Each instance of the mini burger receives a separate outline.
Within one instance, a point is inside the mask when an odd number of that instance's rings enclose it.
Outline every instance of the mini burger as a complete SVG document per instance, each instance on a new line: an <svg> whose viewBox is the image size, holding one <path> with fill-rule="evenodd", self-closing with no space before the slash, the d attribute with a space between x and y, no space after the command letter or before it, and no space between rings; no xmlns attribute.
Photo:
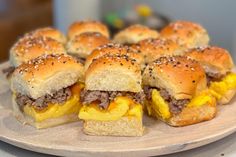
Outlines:
<svg viewBox="0 0 236 157"><path fill-rule="evenodd" d="M138 65L139 63L141 67L144 67L144 61L142 55L135 50L130 48L131 47L120 45L122 44L109 43L104 45L103 45L93 50L91 54L86 58L85 66L85 70L88 69L89 65L95 60L101 57L106 56L115 56L119 57L123 55L129 57L131 59L135 59L137 62Z"/></svg>
<svg viewBox="0 0 236 157"><path fill-rule="evenodd" d="M176 42L187 49L201 46L205 46L208 45L209 41L209 37L207 32L201 25L187 21L176 21L163 28L160 33L160 36L163 38L167 38L172 40Z"/></svg>
<svg viewBox="0 0 236 157"><path fill-rule="evenodd" d="M28 35L19 39L13 46L10 50L10 67L6 69L4 69L3 73L7 73L7 77L10 78L10 77L13 72L15 68L22 64L27 62L32 59L36 58L42 55L53 54L64 54L67 52L66 51L63 45L55 40L47 37L44 37L40 36L36 37L29 35Z"/></svg>
<svg viewBox="0 0 236 157"><path fill-rule="evenodd" d="M83 74L83 66L70 56L59 54L54 55L45 55L32 60L17 67L12 76L11 81L11 88L13 95L13 106L14 114L18 120L25 124L29 124L39 129L46 128L71 122L78 120L78 113L81 106L80 103L80 91L83 87L79 82Z"/></svg>
<svg viewBox="0 0 236 157"><path fill-rule="evenodd" d="M63 33L58 30L54 28L48 27L43 27L45 28L40 28L30 32L26 34L26 36L31 35L29 36L39 37L37 36L47 37L55 40L63 44L67 43L66 42L66 38Z"/></svg>
<svg viewBox="0 0 236 157"><path fill-rule="evenodd" d="M75 36L73 39L68 42L66 47L67 47L68 54L72 55L72 56L83 64L84 64L85 61L87 56L96 48L102 45L109 43L110 41L107 37L102 35L102 34L95 32L86 32Z"/></svg>
<svg viewBox="0 0 236 157"><path fill-rule="evenodd" d="M119 57L102 57L93 61L89 67L86 72L85 81L85 87L81 93L81 101L83 105L79 113L79 118L84 120L83 130L86 134L90 135L125 136L142 136L143 132L142 117L143 114L142 109L142 104L144 96L141 86L141 71L140 67L135 60L124 56Z"/></svg>
<svg viewBox="0 0 236 157"><path fill-rule="evenodd" d="M216 101L207 88L207 83L205 74L203 69L197 62L190 59L186 57L177 56L169 57L162 57L147 66L145 70L143 75L143 79L144 91L146 96L146 100L145 104L148 114L161 120L167 123L172 126L184 126L197 123L204 121L209 120L215 117L216 113Z"/></svg>
<svg viewBox="0 0 236 157"><path fill-rule="evenodd" d="M124 44L128 45L136 43L142 40L151 38L155 38L159 37L159 33L155 30L154 30L142 25L136 24L137 25L132 25L123 30L122 30L115 35L113 41L117 43Z"/></svg>
<svg viewBox="0 0 236 157"><path fill-rule="evenodd" d="M158 39L146 39L139 42L130 46L131 48L135 50L143 56L145 64L147 64L154 61L162 56L177 55L182 55L183 50L182 47L173 41L168 39L160 39L156 38Z"/></svg>
<svg viewBox="0 0 236 157"><path fill-rule="evenodd" d="M87 32L95 32L99 33L108 38L110 37L108 28L107 27L107 26L102 23L101 23L97 21L77 21L75 22L69 26L68 31L68 36L69 40L71 40L77 35Z"/></svg>
<svg viewBox="0 0 236 157"><path fill-rule="evenodd" d="M208 85L211 90L213 95L217 98L219 104L227 104L232 99L236 92L236 74L232 72L234 65L232 58L229 52L226 50L222 48L211 46L208 47L206 47L196 48L192 49L187 52L186 53L187 56L197 61L201 64L204 69L207 76L208 81Z"/></svg>

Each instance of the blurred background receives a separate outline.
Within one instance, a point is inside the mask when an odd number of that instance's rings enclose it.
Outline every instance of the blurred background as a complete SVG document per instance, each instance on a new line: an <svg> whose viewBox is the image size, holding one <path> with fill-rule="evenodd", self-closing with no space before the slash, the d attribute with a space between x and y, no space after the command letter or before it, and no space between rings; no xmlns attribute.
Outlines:
<svg viewBox="0 0 236 157"><path fill-rule="evenodd" d="M169 0L92 0L13 0L0 0L0 61L8 60L8 52L13 43L22 35L27 32L40 27L49 26L53 26L66 33L68 27L73 21L89 19L100 20L106 23L109 27L112 34L129 25L135 23L140 23L159 30L171 21L180 20L189 20L202 24L208 31L211 38L211 44L220 46L229 50L236 60L236 0L229 0L225 1L219 0L179 0L177 1Z"/></svg>

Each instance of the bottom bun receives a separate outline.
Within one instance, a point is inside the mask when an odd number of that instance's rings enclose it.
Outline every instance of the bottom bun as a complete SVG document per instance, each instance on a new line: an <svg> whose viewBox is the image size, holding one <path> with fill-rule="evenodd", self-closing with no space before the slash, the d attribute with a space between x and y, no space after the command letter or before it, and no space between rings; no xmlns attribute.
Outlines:
<svg viewBox="0 0 236 157"><path fill-rule="evenodd" d="M24 124L25 125L29 125L33 126L38 129L42 129L56 126L72 122L78 121L79 119L77 114L71 114L56 118L52 118L45 120L41 122L35 122L35 120L31 117L23 113L19 108L13 97L13 102L12 100L13 106L13 113L17 120Z"/></svg>
<svg viewBox="0 0 236 157"><path fill-rule="evenodd" d="M216 105L202 105L204 106L196 107L189 107L184 108L180 114L175 115L172 117L167 121L166 121L169 125L178 127L179 126L184 126L198 123L209 120L213 119L216 115L217 111Z"/></svg>
<svg viewBox="0 0 236 157"><path fill-rule="evenodd" d="M84 126L83 130L85 134L91 135L106 136L142 136L143 134L144 129L141 120L135 117L122 117L121 119L114 121L101 121L91 120L87 120L84 122Z"/></svg>
<svg viewBox="0 0 236 157"><path fill-rule="evenodd" d="M227 92L218 102L218 104L223 105L228 104L234 96L236 94L236 90L231 90L227 91Z"/></svg>

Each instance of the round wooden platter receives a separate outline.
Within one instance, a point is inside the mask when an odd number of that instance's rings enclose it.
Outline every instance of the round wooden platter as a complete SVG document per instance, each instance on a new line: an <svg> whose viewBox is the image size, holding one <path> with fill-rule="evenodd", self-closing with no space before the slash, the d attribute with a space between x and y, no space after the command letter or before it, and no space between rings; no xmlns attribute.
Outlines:
<svg viewBox="0 0 236 157"><path fill-rule="evenodd" d="M144 117L144 124L146 128L144 136L140 137L118 137L96 136L88 136L82 133L82 122L77 122L52 128L40 130L37 130L30 126L21 124L13 117L11 109L11 94L8 82L1 72L0 79L0 140L25 149L43 153L64 156L136 156L151 156L167 154L178 152L202 146L220 139L232 133L236 130L236 100L234 100L228 105L219 107L217 116L213 120L190 126L177 128L171 127L157 120L146 117ZM8 67L8 63L0 64L0 71L4 67Z"/></svg>

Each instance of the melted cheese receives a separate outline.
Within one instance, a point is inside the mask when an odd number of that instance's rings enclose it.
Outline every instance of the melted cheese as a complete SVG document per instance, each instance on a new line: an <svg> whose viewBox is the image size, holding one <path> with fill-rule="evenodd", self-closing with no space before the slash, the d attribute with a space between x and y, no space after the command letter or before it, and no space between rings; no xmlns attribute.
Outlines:
<svg viewBox="0 0 236 157"><path fill-rule="evenodd" d="M81 85L75 84L71 89L72 93L72 97L63 104L49 104L48 107L42 110L38 110L36 109L32 106L26 105L23 110L25 114L33 118L37 122L41 122L48 119L53 118L57 118L66 115L73 114L78 114L81 107L80 103L79 102L80 95Z"/></svg>
<svg viewBox="0 0 236 157"><path fill-rule="evenodd" d="M229 90L233 90L236 89L236 74L232 73L231 73L227 75L222 79L222 81L215 82L211 82L210 87L211 92L213 96L215 96L218 100L222 98Z"/></svg>
<svg viewBox="0 0 236 157"><path fill-rule="evenodd" d="M159 117L165 120L170 118L172 116L170 111L168 103L162 98L159 92L155 88L152 92L152 99L151 103L146 104L147 109L148 113L150 116ZM214 105L215 103L215 98L212 96L211 95L209 90L204 90L206 91L203 91L194 97L186 106L187 107L199 107L203 105Z"/></svg>
<svg viewBox="0 0 236 157"><path fill-rule="evenodd" d="M107 110L103 110L99 108L97 104L84 105L81 109L79 113L79 118L85 120L89 120L106 121L110 121L117 120L124 116L134 116L141 119L142 117L142 107L140 104L136 104L130 99L126 97L116 97L114 101L110 103L110 104Z"/></svg>

